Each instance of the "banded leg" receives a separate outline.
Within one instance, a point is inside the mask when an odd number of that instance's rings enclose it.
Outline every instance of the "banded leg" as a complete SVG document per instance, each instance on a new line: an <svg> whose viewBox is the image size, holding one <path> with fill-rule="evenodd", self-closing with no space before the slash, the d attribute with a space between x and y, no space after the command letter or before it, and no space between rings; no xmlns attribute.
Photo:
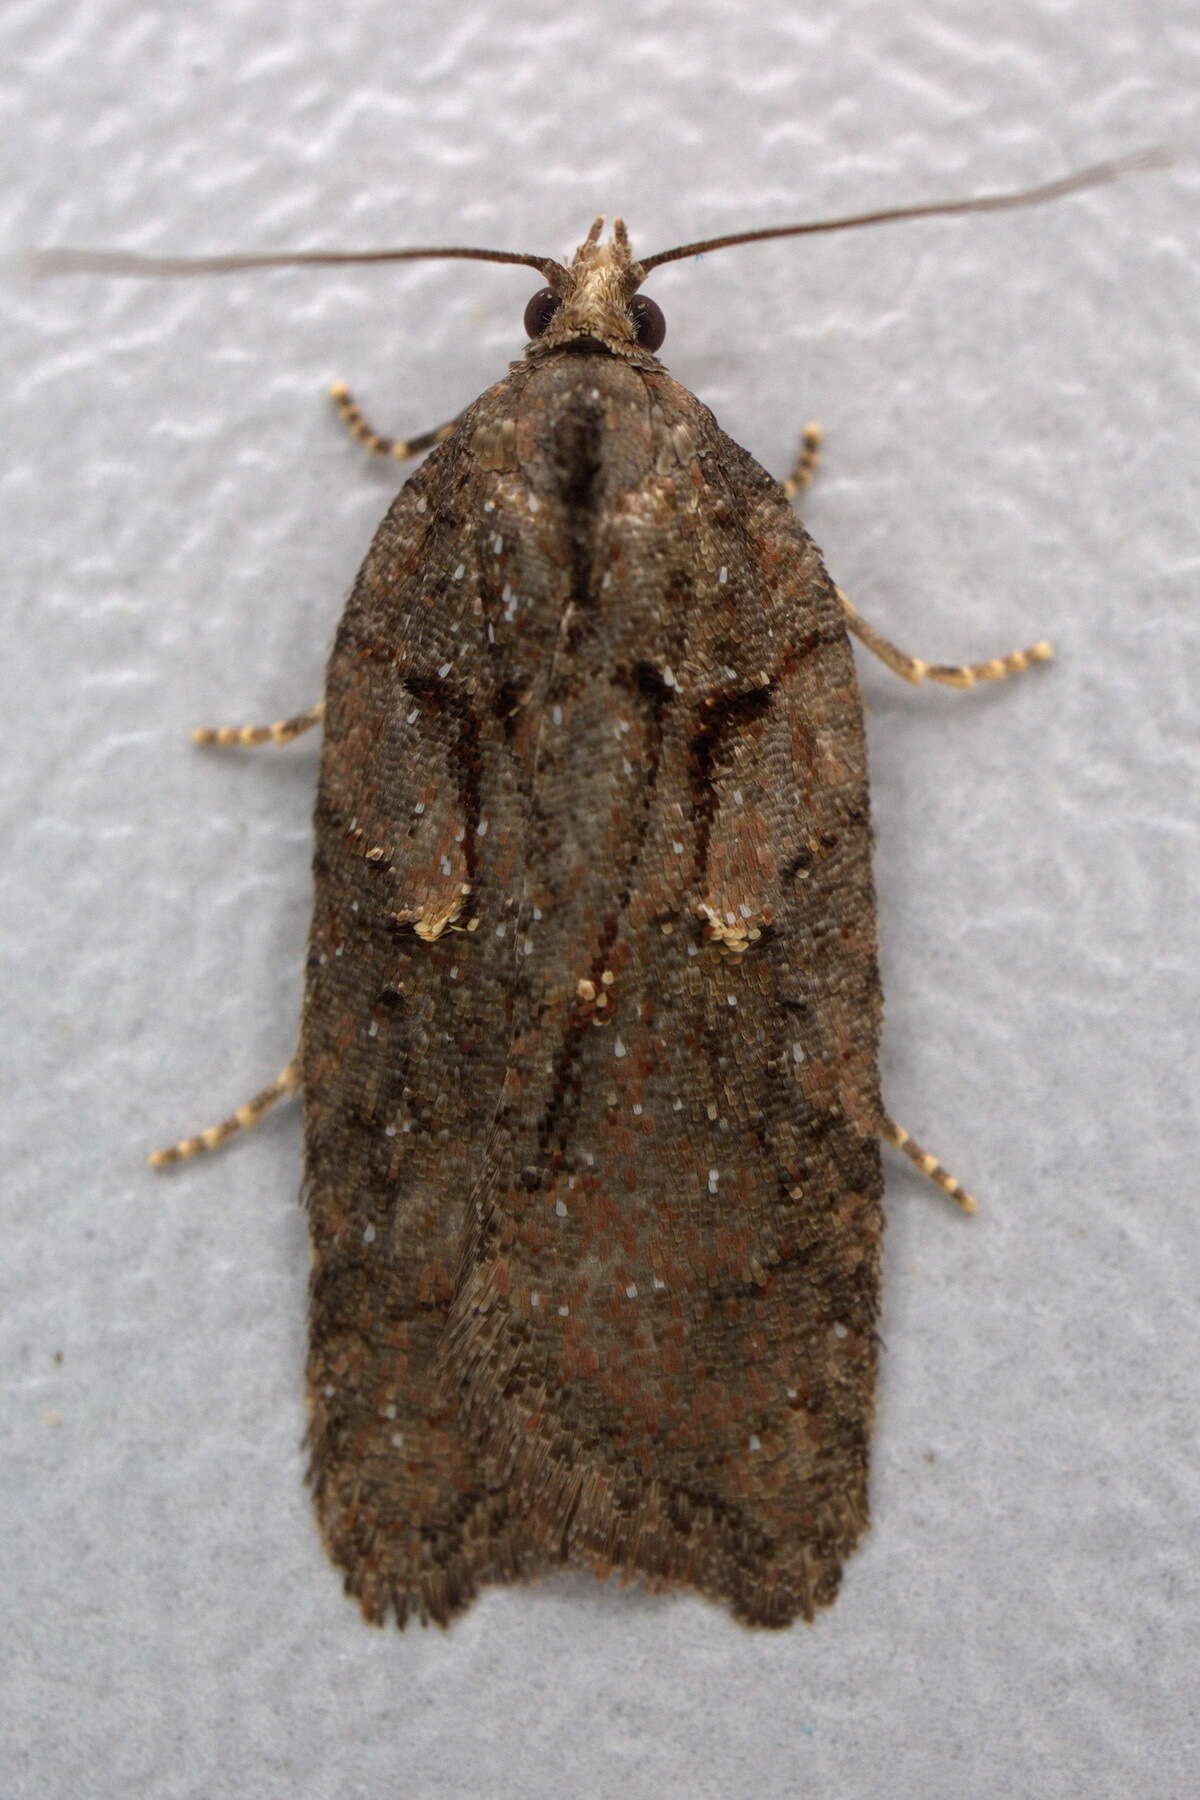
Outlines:
<svg viewBox="0 0 1200 1800"><path fill-rule="evenodd" d="M790 501L812 484L821 459L822 430L819 424L811 422L804 427L799 451L791 472L782 482L784 491Z"/></svg>
<svg viewBox="0 0 1200 1800"><path fill-rule="evenodd" d="M148 1158L150 1166L159 1169L190 1158L200 1153L216 1150L238 1132L253 1128L281 1098L298 1091L300 1083L299 1057L296 1056L276 1079L226 1119L194 1136L183 1139L171 1146L156 1151Z"/></svg>
<svg viewBox="0 0 1200 1800"><path fill-rule="evenodd" d="M352 436L373 454L403 461L419 454L450 437L456 429L461 415L433 430L407 440L396 439L379 434L368 422L347 387L340 381L330 387L330 395L340 418Z"/></svg>
<svg viewBox="0 0 1200 1800"><path fill-rule="evenodd" d="M247 726L197 727L192 734L193 744L206 747L255 747L266 743L281 744L288 743L323 721L326 703L321 701L304 713L265 725Z"/></svg>
<svg viewBox="0 0 1200 1800"><path fill-rule="evenodd" d="M1054 653L1051 645L1045 641L984 662L960 665L933 665L902 651L863 618L843 591L838 587L837 592L848 628L865 646L899 676L915 685L927 680L959 688L970 688L984 682L1001 680L1052 659Z"/></svg>
<svg viewBox="0 0 1200 1800"><path fill-rule="evenodd" d="M969 1214L978 1211L978 1202L938 1162L936 1158L922 1148L901 1125L885 1113L880 1135L901 1150L914 1164L918 1170L954 1200L963 1211Z"/></svg>

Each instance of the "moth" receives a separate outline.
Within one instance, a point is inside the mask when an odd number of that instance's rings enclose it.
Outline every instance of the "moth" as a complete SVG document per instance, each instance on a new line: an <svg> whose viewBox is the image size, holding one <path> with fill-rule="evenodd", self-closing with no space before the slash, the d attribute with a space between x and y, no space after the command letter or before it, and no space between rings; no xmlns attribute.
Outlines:
<svg viewBox="0 0 1200 1800"><path fill-rule="evenodd" d="M703 1593L752 1626L783 1626L829 1603L868 1518L868 1456L875 1403L884 1138L896 1144L965 1208L971 1197L890 1118L879 1091L880 992L864 730L849 633L907 678L972 686L1047 659L1047 644L968 667L930 666L895 649L841 594L791 505L818 456L814 429L788 482L769 476L660 361L665 319L642 285L660 265L738 242L1042 201L1108 179L1146 157L1091 169L1038 189L721 237L637 260L619 219L606 240L598 219L568 266L544 257L462 249L374 252L377 261L438 255L532 265L545 282L527 306L525 357L448 427L399 445L374 433L344 389L334 393L344 419L372 450L402 456L434 446L382 520L342 615L321 704L278 725L199 732L208 744L283 742L324 723L315 823L314 900L299 1055L278 1080L226 1122L155 1156L160 1165L215 1146L290 1090L301 1092L313 1261L309 1318L310 1478L324 1542L368 1620L450 1620L480 1589L572 1565ZM355 259L355 253L161 260L50 251L42 268L174 273Z"/></svg>

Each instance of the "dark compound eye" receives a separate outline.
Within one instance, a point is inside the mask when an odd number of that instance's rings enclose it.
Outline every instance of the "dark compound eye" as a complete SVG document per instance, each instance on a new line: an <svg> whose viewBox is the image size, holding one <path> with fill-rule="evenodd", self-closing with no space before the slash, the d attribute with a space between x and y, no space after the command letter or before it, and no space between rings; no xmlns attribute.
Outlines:
<svg viewBox="0 0 1200 1800"><path fill-rule="evenodd" d="M653 354L661 347L666 335L666 323L664 314L657 304L646 296L638 294L631 301L631 311L638 343Z"/></svg>
<svg viewBox="0 0 1200 1800"><path fill-rule="evenodd" d="M527 304L524 315L524 328L528 337L532 339L539 337L544 333L561 304L560 297L548 286L536 292Z"/></svg>

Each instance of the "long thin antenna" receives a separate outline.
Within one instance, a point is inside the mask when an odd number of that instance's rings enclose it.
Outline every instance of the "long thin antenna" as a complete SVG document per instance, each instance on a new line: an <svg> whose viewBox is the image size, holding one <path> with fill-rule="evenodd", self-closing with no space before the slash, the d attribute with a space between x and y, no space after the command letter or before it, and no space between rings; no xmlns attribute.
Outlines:
<svg viewBox="0 0 1200 1800"><path fill-rule="evenodd" d="M63 247L29 252L22 260L28 273L40 277L93 273L120 276L180 277L198 275L223 275L245 270L396 262L423 259L466 259L534 267L551 281L566 274L555 260L534 255L464 247L393 249L358 251L325 251L275 252L203 256L155 256L119 251L75 249Z"/></svg>
<svg viewBox="0 0 1200 1800"><path fill-rule="evenodd" d="M178 277L229 274L247 270L373 264L436 259L475 260L536 268L556 290L568 280L567 271L556 260L538 255L467 247L428 247L369 250L323 250L199 256L158 256L119 251L62 248L29 252L20 260L25 271L39 278L88 273L124 277ZM1101 163L1034 188L977 197L906 206L830 219L736 233L678 246L640 261L643 275L662 265L726 247L791 236L809 235L934 216L1001 210L1039 204L1115 180L1123 174L1170 165L1173 160L1170 150L1155 148Z"/></svg>
<svg viewBox="0 0 1200 1800"><path fill-rule="evenodd" d="M1092 166L1033 188L969 198L906 206L831 219L737 233L683 245L639 260L645 274L662 265L726 247L777 238L822 233L935 216L1001 210L1039 204L1109 182L1126 173L1169 165L1174 158L1166 148L1153 148Z"/></svg>

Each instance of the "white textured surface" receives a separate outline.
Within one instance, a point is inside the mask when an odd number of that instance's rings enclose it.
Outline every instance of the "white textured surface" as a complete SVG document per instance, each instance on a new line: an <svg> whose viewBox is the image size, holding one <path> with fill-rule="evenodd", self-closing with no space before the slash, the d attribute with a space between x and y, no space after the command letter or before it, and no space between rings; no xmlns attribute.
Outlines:
<svg viewBox="0 0 1200 1800"><path fill-rule="evenodd" d="M727 253L656 277L673 369L764 462L782 471L806 417L826 423L828 463L807 515L836 575L885 631L932 659L981 656L1049 634L1061 661L1004 691L909 692L867 661L889 1028L885 1070L891 1105L987 1202L967 1226L893 1159L874 1528L832 1613L782 1636L750 1635L701 1601L652 1599L574 1578L488 1596L449 1633L368 1631L323 1559L300 1480L305 1252L294 1111L208 1165L154 1181L141 1151L243 1099L292 1049L305 922L312 745L224 758L188 750L193 722L277 717L313 700L338 606L396 477L355 455L320 398L343 375L385 426L414 431L452 414L516 354L529 273L455 266L213 282L4 284L4 1026L0 1792L11 1797L658 1796L1184 1796L1196 1777L1197 1561L1197 692L1200 685L1196 136L1200 35L1187 0L915 5L519 4L156 7L143 0L8 0L2 20L3 240L179 248L475 240L560 254L600 209L623 211L645 250L711 230L1020 182L1151 141L1180 146L1181 165L1046 211Z"/></svg>

